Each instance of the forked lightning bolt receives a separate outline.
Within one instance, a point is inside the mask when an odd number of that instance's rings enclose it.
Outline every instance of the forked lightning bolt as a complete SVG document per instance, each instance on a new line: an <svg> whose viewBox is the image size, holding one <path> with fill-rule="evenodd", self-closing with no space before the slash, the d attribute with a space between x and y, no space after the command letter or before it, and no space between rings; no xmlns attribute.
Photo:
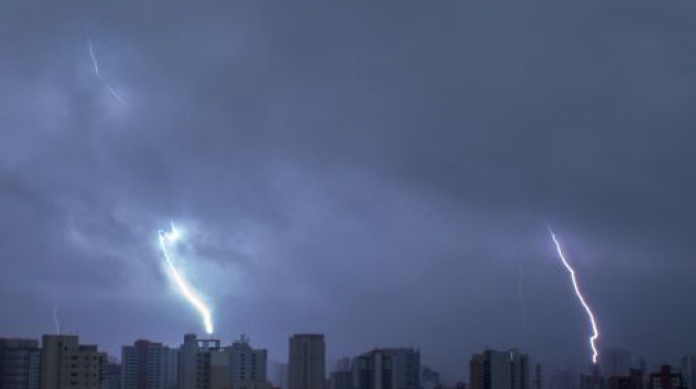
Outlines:
<svg viewBox="0 0 696 389"><path fill-rule="evenodd" d="M179 233L172 222L170 233L162 230L159 231L159 240L162 252L170 271L169 273L180 291L189 302L198 311L202 318L206 333L210 335L213 333L213 328L211 312L202 300L176 268L171 258L167 247L176 243L180 237Z"/></svg>
<svg viewBox="0 0 696 389"><path fill-rule="evenodd" d="M596 343L600 336L595 317L590 307L582 294L577 281L575 271L566 259L561 245L553 231L549 227L548 230L555 245L559 257L568 271L570 275L575 292L581 304L586 312L591 324L593 334L590 338L590 345L593 352L592 360L593 364L596 364L598 359L598 353Z"/></svg>

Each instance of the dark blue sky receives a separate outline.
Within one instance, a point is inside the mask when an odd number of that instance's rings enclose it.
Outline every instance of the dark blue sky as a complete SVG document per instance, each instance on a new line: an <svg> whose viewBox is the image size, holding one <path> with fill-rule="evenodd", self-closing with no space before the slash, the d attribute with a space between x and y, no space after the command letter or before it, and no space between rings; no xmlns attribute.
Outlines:
<svg viewBox="0 0 696 389"><path fill-rule="evenodd" d="M227 342L246 331L255 346L269 348L271 358L286 359L287 337L294 332L325 332L331 357L352 356L376 346L418 346L426 363L454 378L463 376L469 356L487 345L499 348L519 346L543 362L578 366L589 359L587 322L545 230L548 222L563 240L602 328L600 347L625 347L658 363L696 352L696 261L693 248L696 187L696 87L696 6L690 1L467 1L331 2L229 1L148 3L4 1L0 9L0 335L36 337L53 329L53 308L57 305L66 329L112 350L141 337L178 344L184 331L202 332L199 318L166 278L156 243L157 231L173 220L188 232L187 274L213 305L218 335ZM103 77L98 79L89 54L88 33ZM121 103L108 91L105 80L124 97Z"/></svg>

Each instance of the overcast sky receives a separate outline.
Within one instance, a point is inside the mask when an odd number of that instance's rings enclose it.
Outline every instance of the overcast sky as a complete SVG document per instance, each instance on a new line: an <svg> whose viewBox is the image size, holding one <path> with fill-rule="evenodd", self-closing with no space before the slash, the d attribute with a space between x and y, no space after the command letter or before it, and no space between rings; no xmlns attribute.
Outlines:
<svg viewBox="0 0 696 389"><path fill-rule="evenodd" d="M271 359L287 360L287 338L294 332L325 332L330 357L353 356L377 346L412 346L421 348L423 361L453 378L464 378L469 356L485 347L506 348L518 346L540 361L579 366L589 362L588 323L545 228L548 222L562 240L602 329L601 347L624 347L656 363L696 353L696 258L694 252L696 180L696 3L689 1L486 1L312 2L227 0L218 2L64 2L2 1L0 10L0 336L35 337L54 330L54 306L65 329L112 352L140 337L179 345L184 331L203 332L200 318L166 277L156 235L173 220L185 233L189 251L178 263L214 308L215 333L226 343L245 332L255 347L268 348ZM96 73L89 46L90 39L101 77Z"/></svg>

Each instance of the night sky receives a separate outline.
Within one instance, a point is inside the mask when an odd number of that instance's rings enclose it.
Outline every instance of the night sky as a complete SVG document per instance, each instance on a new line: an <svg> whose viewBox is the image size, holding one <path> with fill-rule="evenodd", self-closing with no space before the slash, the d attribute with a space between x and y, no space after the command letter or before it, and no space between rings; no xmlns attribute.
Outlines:
<svg viewBox="0 0 696 389"><path fill-rule="evenodd" d="M287 338L294 332L325 332L329 358L353 356L377 346L419 346L423 361L450 378L465 378L469 356L487 346L501 349L517 346L541 362L582 367L589 363L588 322L550 240L547 223L561 239L602 329L600 348L623 347L655 364L696 353L696 204L696 3L689 1L476 1L320 2L227 0L198 2L61 2L3 1L0 5L0 336L36 337L53 331L55 306L65 330L118 355L120 345L142 338L178 345L185 331L203 332L200 318L167 278L156 235L173 221L185 232L188 249L179 264L213 307L217 334L226 344L246 332L255 347L268 348L271 359L287 360ZM90 56L89 39L102 77L98 77Z"/></svg>

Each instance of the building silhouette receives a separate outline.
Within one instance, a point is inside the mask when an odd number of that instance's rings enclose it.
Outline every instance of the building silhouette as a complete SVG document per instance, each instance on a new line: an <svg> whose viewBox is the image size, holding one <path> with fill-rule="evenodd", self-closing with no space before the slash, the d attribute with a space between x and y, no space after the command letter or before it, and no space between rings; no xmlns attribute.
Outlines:
<svg viewBox="0 0 696 389"><path fill-rule="evenodd" d="M246 336L242 335L239 341L233 342L231 346L224 348L229 355L230 361L230 382L233 389L268 389L267 370L267 350L263 349L254 349L249 345L249 340Z"/></svg>
<svg viewBox="0 0 696 389"><path fill-rule="evenodd" d="M692 389L696 389L696 357L692 356L686 356L681 359L681 372L683 376L686 386Z"/></svg>
<svg viewBox="0 0 696 389"><path fill-rule="evenodd" d="M173 376L170 372L171 366L171 354L176 355L176 350L170 350L170 348L160 343L151 342L147 340L138 340L132 345L122 347L121 362L122 360L122 368L121 379L122 377L121 389L169 389L173 386L175 386L175 382L170 382Z"/></svg>
<svg viewBox="0 0 696 389"><path fill-rule="evenodd" d="M470 361L470 389L530 389L530 375L529 358L526 354L522 354L516 349L512 349L508 351L485 350L482 354L477 354L473 355Z"/></svg>
<svg viewBox="0 0 696 389"><path fill-rule="evenodd" d="M105 353L99 352L96 345L80 345L78 336L70 335L44 335L42 343L41 372L41 389L101 389L106 377L105 372L107 357Z"/></svg>
<svg viewBox="0 0 696 389"><path fill-rule="evenodd" d="M644 389L644 371L641 369L629 369L629 375L625 376L612 376L608 378L607 385L608 389Z"/></svg>
<svg viewBox="0 0 696 389"><path fill-rule="evenodd" d="M221 347L219 339L197 339L196 334L185 334L184 341L179 350L178 373L179 389L268 389L269 385L266 375L267 363L267 351L253 349L249 344L248 338L242 336L240 340L227 347Z"/></svg>
<svg viewBox="0 0 696 389"><path fill-rule="evenodd" d="M659 371L650 374L648 380L648 389L686 389L682 374L672 370L671 366L667 365L662 365Z"/></svg>
<svg viewBox="0 0 696 389"><path fill-rule="evenodd" d="M365 389L420 389L420 352L411 348L394 348L392 349L377 349L361 355L355 358L353 362L353 380L354 388Z"/></svg>
<svg viewBox="0 0 696 389"><path fill-rule="evenodd" d="M0 338L0 389L39 389L40 381L41 351L39 347L38 340L25 339Z"/></svg>
<svg viewBox="0 0 696 389"><path fill-rule="evenodd" d="M325 376L325 343L323 334L296 334L291 337L289 341L289 352L288 367L289 389L323 389Z"/></svg>

